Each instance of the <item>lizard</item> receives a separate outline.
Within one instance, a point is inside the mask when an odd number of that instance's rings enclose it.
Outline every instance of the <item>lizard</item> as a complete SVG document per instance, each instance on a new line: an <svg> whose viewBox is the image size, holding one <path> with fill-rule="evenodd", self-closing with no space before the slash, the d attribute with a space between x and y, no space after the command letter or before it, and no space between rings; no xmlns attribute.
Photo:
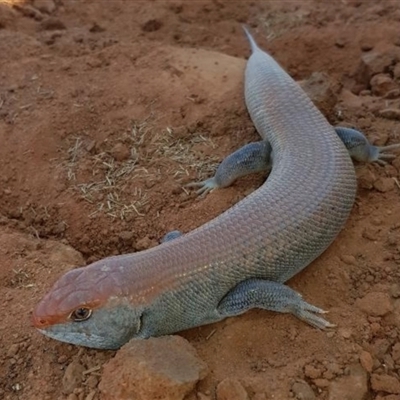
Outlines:
<svg viewBox="0 0 400 400"><path fill-rule="evenodd" d="M324 329L334 326L323 318L323 310L305 301L300 294L284 283L305 268L331 244L345 224L355 200L356 180L351 154L368 161L384 161L386 148L372 147L360 132L334 129L299 86L270 55L260 49L245 27L252 51L245 69L245 102L251 118L262 140L251 152L248 145L222 163L214 178L197 184L202 192L228 185L238 176L271 165L269 177L259 188L219 216L186 234L175 233L154 248L130 254L109 257L86 266L71 270L59 278L35 308L32 317L33 326L49 337L72 344L101 349L116 349L133 338L141 339L175 333L187 329L215 322L241 314L252 308L257 308L292 314L316 328Z"/></svg>

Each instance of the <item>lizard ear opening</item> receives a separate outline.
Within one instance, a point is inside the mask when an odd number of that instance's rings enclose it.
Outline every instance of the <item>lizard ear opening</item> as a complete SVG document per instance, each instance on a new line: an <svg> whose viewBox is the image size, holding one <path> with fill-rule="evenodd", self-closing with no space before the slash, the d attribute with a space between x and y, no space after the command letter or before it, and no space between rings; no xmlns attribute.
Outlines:
<svg viewBox="0 0 400 400"><path fill-rule="evenodd" d="M92 314L92 310L90 308L84 307L80 307L71 312L69 318L75 322L81 322L86 320L90 318Z"/></svg>

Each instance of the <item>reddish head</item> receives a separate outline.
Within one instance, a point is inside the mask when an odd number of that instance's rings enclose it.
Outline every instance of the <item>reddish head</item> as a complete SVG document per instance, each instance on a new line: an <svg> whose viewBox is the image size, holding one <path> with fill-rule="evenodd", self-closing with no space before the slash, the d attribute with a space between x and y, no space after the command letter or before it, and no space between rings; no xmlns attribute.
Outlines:
<svg viewBox="0 0 400 400"><path fill-rule="evenodd" d="M139 333L141 309L130 304L128 296L124 292L122 285L118 280L118 267L114 267L112 271L107 265L107 259L89 266L72 270L61 277L39 303L33 313L32 320L33 326L46 335L61 341L89 347L110 349L117 348Z"/></svg>

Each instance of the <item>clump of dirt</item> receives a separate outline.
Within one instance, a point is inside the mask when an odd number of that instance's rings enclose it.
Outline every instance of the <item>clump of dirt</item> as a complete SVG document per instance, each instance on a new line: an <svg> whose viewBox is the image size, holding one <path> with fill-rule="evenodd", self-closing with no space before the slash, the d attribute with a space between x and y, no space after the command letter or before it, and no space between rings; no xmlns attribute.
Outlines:
<svg viewBox="0 0 400 400"><path fill-rule="evenodd" d="M98 399L102 366L116 354L74 347L45 338L30 327L30 314L34 305L63 272L107 256L141 250L156 245L166 232L177 229L187 232L218 215L263 183L264 176L247 177L229 188L199 198L183 186L187 182L207 178L227 154L258 137L247 114L243 99L243 70L249 49L240 24L249 24L261 47L269 51L295 79L303 81L314 75L314 87L329 89L328 80L335 82L335 98L321 105L331 124L359 127L376 146L400 142L400 61L399 10L394 2L324 2L305 0L287 2L159 1L139 2L118 0L77 3L69 0L0 1L0 195L0 305L3 318L0 328L0 397L7 399ZM393 399L400 394L400 302L400 183L400 156L387 165L356 165L359 184L357 200L348 223L333 245L314 263L288 283L312 303L330 311L329 318L338 328L322 333L288 316L259 311L182 333L208 365L210 371L187 399L219 399L225 391L223 382L233 382L231 386L255 400L296 398L339 399Z"/></svg>

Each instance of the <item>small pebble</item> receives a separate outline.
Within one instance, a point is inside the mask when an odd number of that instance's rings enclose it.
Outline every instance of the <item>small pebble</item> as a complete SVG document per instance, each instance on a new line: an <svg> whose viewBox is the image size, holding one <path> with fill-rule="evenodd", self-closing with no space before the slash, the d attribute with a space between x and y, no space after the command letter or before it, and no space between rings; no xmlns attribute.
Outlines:
<svg viewBox="0 0 400 400"><path fill-rule="evenodd" d="M77 360L73 360L67 367L64 373L62 380L62 385L64 394L71 394L77 388L82 385L82 381L83 373L85 370L84 366Z"/></svg>
<svg viewBox="0 0 400 400"><path fill-rule="evenodd" d="M398 379L393 376L388 375L386 374L382 375L376 374L372 374L371 379L371 386L373 390L377 391L381 391L394 394L400 394L400 383Z"/></svg>
<svg viewBox="0 0 400 400"><path fill-rule="evenodd" d="M322 371L318 368L316 368L312 365L306 365L304 368L304 373L306 377L313 379L319 378L322 374Z"/></svg>
<svg viewBox="0 0 400 400"><path fill-rule="evenodd" d="M7 357L9 357L11 358L16 356L19 350L20 346L19 344L13 344L8 348L7 353Z"/></svg>
<svg viewBox="0 0 400 400"><path fill-rule="evenodd" d="M362 237L371 241L377 241L378 239L378 235L380 231L379 229L373 228L371 227L367 227L363 230Z"/></svg>
<svg viewBox="0 0 400 400"><path fill-rule="evenodd" d="M329 381L327 379L319 378L320 379L316 379L313 381L316 386L320 388L327 388L329 385Z"/></svg>
<svg viewBox="0 0 400 400"><path fill-rule="evenodd" d="M400 120L400 109L396 109L386 108L388 109L383 109L378 112L379 116L386 119L395 120Z"/></svg>
<svg viewBox="0 0 400 400"><path fill-rule="evenodd" d="M129 147L124 144L119 142L114 145L110 151L110 155L117 161L124 161L129 159L131 155L131 153Z"/></svg>
<svg viewBox="0 0 400 400"><path fill-rule="evenodd" d="M216 391L216 396L217 400L247 400L249 399L248 395L246 391L240 382L236 379L230 378L226 378L218 384Z"/></svg>
<svg viewBox="0 0 400 400"><path fill-rule="evenodd" d="M198 356L195 349L190 345L188 341L179 336L164 336L142 340L133 339L122 347L115 356L104 365L99 389L103 400L123 400L182 399L194 390L198 381L203 379L207 374L207 366Z"/></svg>
<svg viewBox="0 0 400 400"><path fill-rule="evenodd" d="M370 353L366 351L362 351L360 355L360 362L363 368L369 373L373 372L372 371L373 365L373 361L372 357Z"/></svg>
<svg viewBox="0 0 400 400"><path fill-rule="evenodd" d="M363 297L356 300L356 305L363 311L368 315L373 316L383 316L393 311L393 306L389 294L381 292L370 292Z"/></svg>
<svg viewBox="0 0 400 400"><path fill-rule="evenodd" d="M394 189L395 185L395 183L394 179L387 177L379 177L374 183L374 188L380 192L385 193Z"/></svg>
<svg viewBox="0 0 400 400"><path fill-rule="evenodd" d="M334 381L330 383L329 388L329 393L328 400L342 400L346 399L357 400L362 400L366 399L369 392L368 383L368 377L367 372L363 369L361 365L357 364L349 367L347 376L343 376Z"/></svg>
<svg viewBox="0 0 400 400"><path fill-rule="evenodd" d="M303 381L301 382L295 382L292 387L292 391L296 399L303 400L312 400L316 399L315 393L313 391L309 384Z"/></svg>
<svg viewBox="0 0 400 400"><path fill-rule="evenodd" d="M389 92L392 90L397 88L397 85L388 74L378 74L376 75L375 75L371 78L370 83L371 89L373 94L377 96L384 96Z"/></svg>
<svg viewBox="0 0 400 400"><path fill-rule="evenodd" d="M354 256L350 255L341 255L340 257L342 261L346 264L351 265L356 265L356 258Z"/></svg>

